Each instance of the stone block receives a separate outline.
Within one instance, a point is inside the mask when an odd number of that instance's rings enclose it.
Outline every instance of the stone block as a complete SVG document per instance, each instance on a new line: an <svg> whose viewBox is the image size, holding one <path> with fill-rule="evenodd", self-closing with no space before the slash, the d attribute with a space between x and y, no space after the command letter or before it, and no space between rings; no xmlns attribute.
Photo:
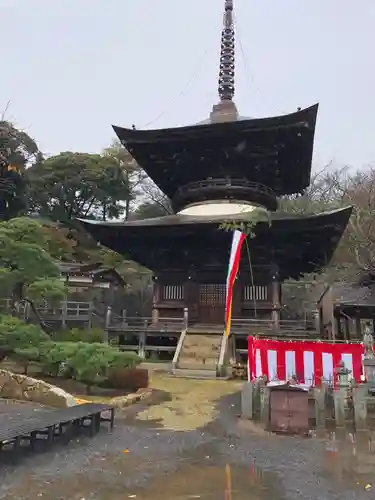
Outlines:
<svg viewBox="0 0 375 500"><path fill-rule="evenodd" d="M315 410L316 428L321 429L325 428L326 424L326 391L327 389L325 385L320 386L322 387L315 387L313 390L314 399L315 403Z"/></svg>
<svg viewBox="0 0 375 500"><path fill-rule="evenodd" d="M269 426L270 422L270 390L268 387L264 387L261 389L260 396L260 419L263 424L264 424L266 430Z"/></svg>
<svg viewBox="0 0 375 500"><path fill-rule="evenodd" d="M333 391L334 406L335 412L335 423L337 427L345 427L345 410L347 394L347 388L338 388Z"/></svg>
<svg viewBox="0 0 375 500"><path fill-rule="evenodd" d="M252 419L253 417L253 395L254 387L252 383L251 382L247 382L243 384L241 394L241 413L242 417L248 419Z"/></svg>
<svg viewBox="0 0 375 500"><path fill-rule="evenodd" d="M14 399L21 401L29 401L41 404L47 406L55 407L59 408L73 406L77 404L76 400L73 396L62 389L46 382L23 375L13 373L7 370L0 369L0 397Z"/></svg>
<svg viewBox="0 0 375 500"><path fill-rule="evenodd" d="M354 415L355 423L355 427L357 431L366 430L368 426L367 417L367 408L368 392L368 388L365 384L352 388L353 397Z"/></svg>

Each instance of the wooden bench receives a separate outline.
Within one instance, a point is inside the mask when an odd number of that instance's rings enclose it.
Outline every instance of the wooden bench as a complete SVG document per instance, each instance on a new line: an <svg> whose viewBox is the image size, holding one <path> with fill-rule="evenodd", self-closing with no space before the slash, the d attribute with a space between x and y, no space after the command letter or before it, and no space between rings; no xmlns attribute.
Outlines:
<svg viewBox="0 0 375 500"><path fill-rule="evenodd" d="M39 411L36 415L27 417L20 415L13 417L11 421L0 428L0 450L6 445L12 444L14 449L20 448L21 442L27 440L33 449L37 440L40 436L46 437L48 442L53 442L55 438L64 434L68 436L75 434L81 427L88 427L89 429L92 436L99 431L101 422L109 422L112 431L114 424L115 409L114 406L92 403L83 404L56 410L51 410ZM103 412L109 412L109 417L103 416ZM87 420L90 423L86 425Z"/></svg>

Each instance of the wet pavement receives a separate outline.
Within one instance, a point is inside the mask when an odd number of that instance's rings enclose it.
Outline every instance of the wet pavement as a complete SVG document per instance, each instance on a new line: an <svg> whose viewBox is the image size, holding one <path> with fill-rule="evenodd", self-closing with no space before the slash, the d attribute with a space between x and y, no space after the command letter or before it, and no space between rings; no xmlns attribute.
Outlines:
<svg viewBox="0 0 375 500"><path fill-rule="evenodd" d="M145 419L144 413L151 410L141 406L131 408L118 418L115 430L111 433L104 427L98 436L91 438L82 437L68 445L55 445L52 450L31 455L26 453L17 464L7 462L0 464L0 499L91 500L118 500L128 498L143 500L222 499L233 500L291 500L295 499L318 500L358 500L375 498L375 445L371 445L370 436L325 436L321 438L302 438L270 435L250 423L239 420L239 393L222 398L218 404L219 412L211 422L197 429L178 431L166 428L160 420Z"/></svg>

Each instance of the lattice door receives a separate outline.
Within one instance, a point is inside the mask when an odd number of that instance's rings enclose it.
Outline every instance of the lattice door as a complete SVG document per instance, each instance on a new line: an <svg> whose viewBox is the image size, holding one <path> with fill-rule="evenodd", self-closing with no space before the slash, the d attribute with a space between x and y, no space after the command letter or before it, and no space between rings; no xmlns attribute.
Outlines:
<svg viewBox="0 0 375 500"><path fill-rule="evenodd" d="M225 284L201 284L199 288L200 320L201 322L216 323L222 323L224 317L225 301L226 291Z"/></svg>

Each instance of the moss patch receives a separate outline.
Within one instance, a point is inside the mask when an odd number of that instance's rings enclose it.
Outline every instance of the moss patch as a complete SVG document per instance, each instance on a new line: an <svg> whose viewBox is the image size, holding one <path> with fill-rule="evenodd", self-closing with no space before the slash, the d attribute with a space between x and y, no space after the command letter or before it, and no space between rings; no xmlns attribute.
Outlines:
<svg viewBox="0 0 375 500"><path fill-rule="evenodd" d="M216 404L219 399L234 393L238 391L242 386L242 382L234 381L208 380L199 380L176 378L170 376L158 374L152 374L150 387L154 389L162 390L170 394L170 401L166 401L157 406L150 407L139 413L137 417L140 420L155 420L161 423L165 429L184 431L193 430L208 424L217 416Z"/></svg>

